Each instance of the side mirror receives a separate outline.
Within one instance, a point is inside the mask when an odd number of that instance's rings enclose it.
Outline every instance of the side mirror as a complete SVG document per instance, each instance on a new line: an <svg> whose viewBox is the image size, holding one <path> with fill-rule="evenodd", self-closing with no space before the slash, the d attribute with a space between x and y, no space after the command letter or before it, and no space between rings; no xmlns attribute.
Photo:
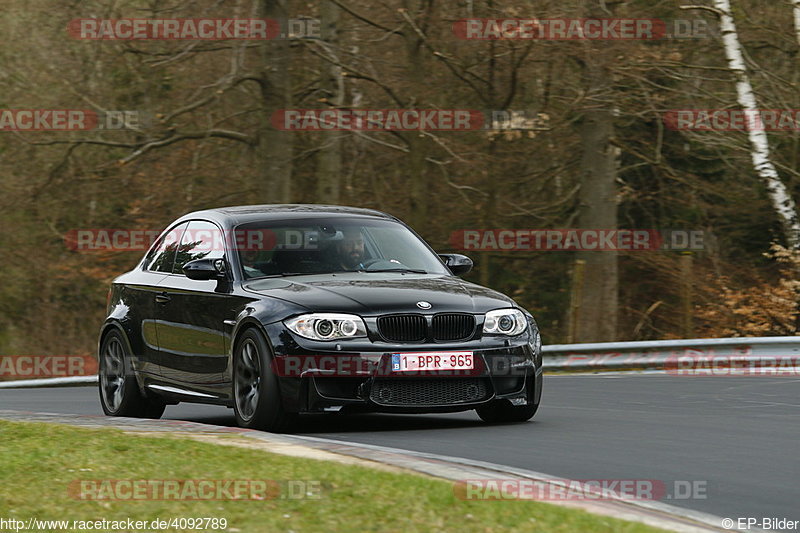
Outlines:
<svg viewBox="0 0 800 533"><path fill-rule="evenodd" d="M183 272L189 279L196 280L209 280L223 278L227 270L225 259L216 259L204 258L187 262L182 268Z"/></svg>
<svg viewBox="0 0 800 533"><path fill-rule="evenodd" d="M460 254L439 254L439 256L454 275L460 276L469 273L473 267L473 261L467 256Z"/></svg>

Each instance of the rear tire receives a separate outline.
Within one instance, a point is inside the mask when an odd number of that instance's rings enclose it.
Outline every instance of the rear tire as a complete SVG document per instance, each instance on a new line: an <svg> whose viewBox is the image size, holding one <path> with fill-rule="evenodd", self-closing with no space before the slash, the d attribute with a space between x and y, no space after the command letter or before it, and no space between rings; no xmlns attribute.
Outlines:
<svg viewBox="0 0 800 533"><path fill-rule="evenodd" d="M233 382L234 413L239 427L275 432L287 432L295 425L298 414L286 412L283 405L277 377L273 371L271 351L263 335L256 328L250 328L237 341L234 353Z"/></svg>
<svg viewBox="0 0 800 533"><path fill-rule="evenodd" d="M130 354L122 334L116 330L112 330L102 340L99 355L99 369L98 376L101 405L106 415L139 418L157 419L161 417L166 407L166 403L158 399L148 398L141 394L133 369Z"/></svg>

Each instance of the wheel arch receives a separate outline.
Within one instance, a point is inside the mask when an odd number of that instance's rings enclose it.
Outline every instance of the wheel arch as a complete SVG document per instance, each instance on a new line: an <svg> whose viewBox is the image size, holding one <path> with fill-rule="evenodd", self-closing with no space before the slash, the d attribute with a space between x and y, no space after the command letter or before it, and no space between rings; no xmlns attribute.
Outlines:
<svg viewBox="0 0 800 533"><path fill-rule="evenodd" d="M112 331L118 332L121 336L128 354L135 357L135 353L131 344L129 336L122 323L115 319L110 318L102 325L98 339L97 347L98 367L98 372L100 371L100 367L102 355L102 346L105 339ZM147 394L144 384L143 378L132 364L132 370L141 394Z"/></svg>
<svg viewBox="0 0 800 533"><path fill-rule="evenodd" d="M266 344L268 351L267 357L274 362L276 355L276 351L271 338L264 323L255 316L249 316L241 320L232 334L231 339L230 359L229 364L231 384L233 389L234 371L234 360L236 347L241 337L249 330L254 329L261 334ZM278 379L278 386L281 392L280 397L285 409L294 412L298 412L300 404L303 403L306 393L303 385L299 379L282 377Z"/></svg>
<svg viewBox="0 0 800 533"><path fill-rule="evenodd" d="M104 323L98 336L97 349L97 354L99 359L103 342L108 334L112 331L118 331L122 336L129 353L133 353L132 347L126 331L118 321L114 319L109 319Z"/></svg>
<svg viewBox="0 0 800 533"><path fill-rule="evenodd" d="M237 344L244 333L251 329L255 329L261 333L265 340L271 352L270 356L274 356L275 351L270 338L262 322L255 317L249 316L243 319L238 323L231 336L231 340L229 358L229 368L232 368L234 354Z"/></svg>

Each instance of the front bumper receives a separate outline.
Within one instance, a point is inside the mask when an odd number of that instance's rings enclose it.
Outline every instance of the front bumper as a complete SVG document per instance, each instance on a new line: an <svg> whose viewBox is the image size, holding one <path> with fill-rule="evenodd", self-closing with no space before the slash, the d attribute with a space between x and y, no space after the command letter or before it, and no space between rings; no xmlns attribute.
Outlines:
<svg viewBox="0 0 800 533"><path fill-rule="evenodd" d="M386 378L323 378L317 377L301 378L298 391L301 401L297 406L298 412L353 411L416 413L455 412L473 409L494 400L505 399L518 406L537 404L541 395L542 373L538 371L511 378L497 378L490 376L475 378L454 377Z"/></svg>
<svg viewBox="0 0 800 533"><path fill-rule="evenodd" d="M410 413L464 411L497 400L506 400L517 406L539 404L542 384L541 354L536 352L527 335L512 344L509 340L492 338L446 345L442 344L394 345L342 343L338 346L299 339L278 324L266 327L274 352L274 362L285 410L293 412L358 411ZM441 352L445 351L472 351L474 358L474 370L433 371L409 373L391 371L391 353L406 352Z"/></svg>

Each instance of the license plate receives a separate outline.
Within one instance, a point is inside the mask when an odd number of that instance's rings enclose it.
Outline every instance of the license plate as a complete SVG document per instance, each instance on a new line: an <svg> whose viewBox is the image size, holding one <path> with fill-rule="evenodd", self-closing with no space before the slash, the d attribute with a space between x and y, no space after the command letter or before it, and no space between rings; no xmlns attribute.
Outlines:
<svg viewBox="0 0 800 533"><path fill-rule="evenodd" d="M474 356L472 351L459 351L455 352L426 352L404 353L392 353L392 371L398 372L411 371L442 370L471 370L474 366Z"/></svg>

